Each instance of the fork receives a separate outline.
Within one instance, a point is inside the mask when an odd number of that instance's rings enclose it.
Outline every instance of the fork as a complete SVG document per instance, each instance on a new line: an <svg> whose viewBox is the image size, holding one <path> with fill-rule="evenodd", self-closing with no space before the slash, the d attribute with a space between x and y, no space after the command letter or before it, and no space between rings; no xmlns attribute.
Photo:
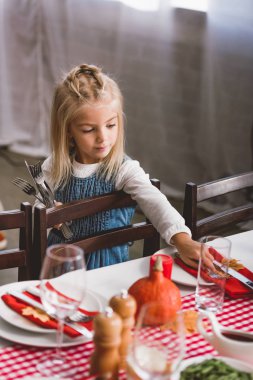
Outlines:
<svg viewBox="0 0 253 380"><path fill-rule="evenodd" d="M48 207L52 207L56 204L55 203L54 195L50 187L44 179L41 164L42 166L41 161L40 161L33 165L29 165L26 160L25 162L26 166L38 189L44 201L43 203ZM69 240L73 238L73 234L71 230L67 224L66 223L62 223L60 227L60 229L65 239Z"/></svg>
<svg viewBox="0 0 253 380"><path fill-rule="evenodd" d="M12 180L12 183L18 187L27 194L33 196L38 199L42 204L43 202L43 201L41 197L37 195L37 193L35 187L33 186L27 181L21 178L17 177Z"/></svg>
<svg viewBox="0 0 253 380"><path fill-rule="evenodd" d="M17 177L13 180L12 179L12 183L18 187L27 194L33 196L37 199L47 207L48 207L48 203L46 203L44 197L43 199L38 195L37 195L35 187L33 186L27 181L21 178ZM62 223L60 227L59 227L63 235L66 240L70 240L73 236L73 234L69 227L64 223Z"/></svg>
<svg viewBox="0 0 253 380"><path fill-rule="evenodd" d="M95 316L95 315L90 316L83 313L77 310L74 314L68 317L67 317L66 321L69 322L88 322L93 320ZM37 297L40 297L40 291L38 287L34 286L30 286L25 290L29 293Z"/></svg>
<svg viewBox="0 0 253 380"><path fill-rule="evenodd" d="M40 161L38 162L34 165L29 165L25 159L25 163L28 170L38 190L42 196L44 200L44 204L48 207L53 207L54 205L54 195L50 188L50 194L47 188L45 186L43 179L43 175L41 167L41 163Z"/></svg>
<svg viewBox="0 0 253 380"><path fill-rule="evenodd" d="M67 321L74 322L88 322L93 320L95 316L96 315L86 315L83 313L77 310L75 313L67 318Z"/></svg>

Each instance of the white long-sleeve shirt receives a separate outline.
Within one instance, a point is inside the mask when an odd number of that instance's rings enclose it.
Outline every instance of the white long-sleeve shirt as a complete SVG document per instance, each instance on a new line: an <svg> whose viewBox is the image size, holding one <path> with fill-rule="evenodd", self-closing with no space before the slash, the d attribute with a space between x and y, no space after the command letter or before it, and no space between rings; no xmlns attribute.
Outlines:
<svg viewBox="0 0 253 380"><path fill-rule="evenodd" d="M151 184L149 177L140 166L139 162L135 160L126 160L121 167L116 178L115 186L116 190L122 190L130 195L137 203L145 215L152 223L158 231L163 239L169 244L171 244L171 239L175 234L183 232L187 233L191 235L190 229L186 226L183 218L175 208L170 203L165 196L156 187ZM80 178L85 178L90 176L98 170L99 163L93 164L81 164L74 160L73 165L73 176ZM49 157L43 163L42 167L45 179L49 184L52 187L50 180L51 162L51 157Z"/></svg>

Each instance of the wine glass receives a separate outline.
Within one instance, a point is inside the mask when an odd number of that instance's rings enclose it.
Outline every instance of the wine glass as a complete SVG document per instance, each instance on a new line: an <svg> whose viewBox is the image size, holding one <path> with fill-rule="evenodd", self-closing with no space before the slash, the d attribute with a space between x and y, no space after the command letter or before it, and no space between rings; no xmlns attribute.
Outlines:
<svg viewBox="0 0 253 380"><path fill-rule="evenodd" d="M39 363L38 362L37 368L40 373L47 376L54 376L61 377L73 375L75 371L73 362L68 359L61 350L63 338L64 319L73 315L84 298L86 290L86 268L84 258L83 250L75 245L67 244L56 244L47 248L40 275L40 293L42 303L47 313L55 318L58 323L57 327L56 352Z"/></svg>
<svg viewBox="0 0 253 380"><path fill-rule="evenodd" d="M171 377L177 370L182 360L184 353L184 328L182 312L173 313L169 310L169 306L156 301L143 305L138 316L132 343L127 358L127 367L128 379L135 379L136 375L143 380L160 380L171 379Z"/></svg>

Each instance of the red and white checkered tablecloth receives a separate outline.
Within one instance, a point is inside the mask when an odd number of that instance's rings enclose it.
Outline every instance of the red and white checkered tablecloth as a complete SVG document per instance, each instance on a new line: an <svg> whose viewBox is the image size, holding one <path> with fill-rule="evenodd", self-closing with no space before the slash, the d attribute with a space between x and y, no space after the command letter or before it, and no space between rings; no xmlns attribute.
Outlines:
<svg viewBox="0 0 253 380"><path fill-rule="evenodd" d="M21 379L27 376L31 376L35 379L39 375L36 370L36 364L41 359L52 352L52 348L48 349L42 348L37 348L19 345L13 345L13 346L0 349L0 380L6 380ZM224 303L223 312L217 315L218 320L222 325L237 329L253 332L253 299L238 299L236 300L226 299ZM80 379L84 380L93 379L89 374L89 359L94 347L92 341L78 346L69 348L63 348L76 364L78 368L76 374L70 378L76 380ZM217 354L210 344L205 341L198 333L187 336L186 343L186 352L185 359L192 357L208 354ZM187 296L183 297L183 309L195 309L195 295L192 294ZM125 372L121 372L120 376L120 380L126 380Z"/></svg>
<svg viewBox="0 0 253 380"><path fill-rule="evenodd" d="M230 299L226 299L224 302L223 309L222 313L216 314L218 320L223 326L232 328L233 329L244 330L249 332L253 332L253 299L248 299L238 299L234 300ZM185 359L192 357L209 354L217 355L217 352L200 334L196 333L187 336L186 341L186 350ZM196 295L192 294L183 298L183 309L195 309L195 296Z"/></svg>

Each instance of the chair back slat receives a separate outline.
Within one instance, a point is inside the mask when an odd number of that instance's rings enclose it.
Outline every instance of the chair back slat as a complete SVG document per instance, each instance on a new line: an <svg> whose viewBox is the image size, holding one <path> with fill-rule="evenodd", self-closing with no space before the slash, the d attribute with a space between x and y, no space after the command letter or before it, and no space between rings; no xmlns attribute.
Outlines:
<svg viewBox="0 0 253 380"><path fill-rule="evenodd" d="M22 281L27 280L34 278L33 273L33 269L31 266L32 244L32 205L27 202L22 202L20 209L14 210L9 210L0 212L0 230L4 231L12 229L19 229L19 238L18 247L11 249L7 249L1 250L0 255L0 269L18 268L18 281Z"/></svg>
<svg viewBox="0 0 253 380"><path fill-rule="evenodd" d="M91 252L97 250L101 249L105 247L108 248L133 241L141 239L145 239L147 237L151 237L156 236L156 231L152 225L143 222L128 226L104 232L96 235L95 236L91 236L82 240L74 241L73 243L83 248L86 254ZM159 250L160 246L157 246L157 250Z"/></svg>
<svg viewBox="0 0 253 380"><path fill-rule="evenodd" d="M213 216L207 217L198 222L197 223L198 235L203 236L209 233L213 233L222 229L228 226L228 225L232 225L238 223L238 221L247 221L253 219L253 205L251 206L245 206L234 208L230 210L220 213L218 213Z"/></svg>
<svg viewBox="0 0 253 380"><path fill-rule="evenodd" d="M16 229L17 228L24 227L26 224L25 215L22 211L17 209L17 210L2 211L0 214L0 230Z"/></svg>
<svg viewBox="0 0 253 380"><path fill-rule="evenodd" d="M23 250L15 249L11 250L12 249L8 250L0 251L0 267L2 270L4 266L7 266L9 268L21 267L26 265L26 252Z"/></svg>
<svg viewBox="0 0 253 380"><path fill-rule="evenodd" d="M204 184L197 186L197 196L198 202L212 198L216 196L221 195L227 194L235 191L253 186L253 172L249 172L239 175L236 175L214 181Z"/></svg>
<svg viewBox="0 0 253 380"><path fill-rule="evenodd" d="M117 191L112 193L88 198L84 200L80 201L69 202L67 210L63 205L58 207L57 209L53 208L48 210L47 215L47 226L53 227L61 222L66 222L66 221L88 216L110 209L116 209L118 208L135 206L136 202L128 195L122 191Z"/></svg>

